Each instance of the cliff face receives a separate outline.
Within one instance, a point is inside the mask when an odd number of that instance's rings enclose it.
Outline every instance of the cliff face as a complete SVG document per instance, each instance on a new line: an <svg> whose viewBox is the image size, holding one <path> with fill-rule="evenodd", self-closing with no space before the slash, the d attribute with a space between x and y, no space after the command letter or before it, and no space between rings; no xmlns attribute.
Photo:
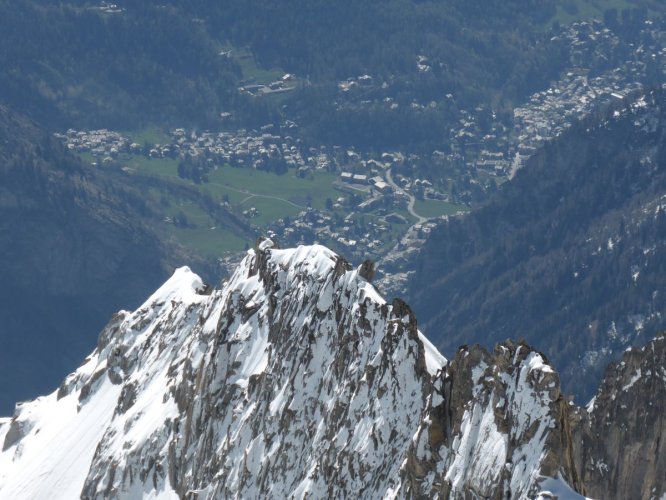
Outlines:
<svg viewBox="0 0 666 500"><path fill-rule="evenodd" d="M97 449L84 489L85 496L128 495L135 487L135 473L159 465L164 480L181 497L189 491L205 491L208 497L256 498L297 496L340 497L352 491L373 497L380 495L396 480L405 449L424 406L428 381L425 353L412 315L400 302L386 304L349 264L322 247L276 250L266 241L245 260L225 288L207 297L191 296L190 304L151 303L155 318L169 318L158 327L153 323L146 328L166 350L161 355L170 366L156 394L173 413L168 424L144 443L135 441L124 448L123 463L118 463L118 452L128 440L124 433L107 432ZM142 344L128 342L129 324L150 321L150 316L140 315L122 323L109 348L121 346L121 385L132 384L138 401L127 408L112 427L120 429L143 417ZM174 308L169 313L159 307Z"/></svg>
<svg viewBox="0 0 666 500"><path fill-rule="evenodd" d="M580 410L580 422L576 434L576 460L588 495L597 498L660 498L666 490L666 398L666 335L662 333L645 347L629 349L619 362L608 367L600 389L586 410Z"/></svg>
<svg viewBox="0 0 666 500"><path fill-rule="evenodd" d="M198 491L209 497L339 496L351 491L379 497L397 482L403 458L425 404L431 373L445 361L432 349L426 353L413 316L401 300L388 305L365 280L342 259L322 247L302 247L296 250L277 250L267 241L251 252L223 290L207 291L197 276L182 268L135 313L120 312L103 332L97 349L80 370L70 376L48 400L21 405L5 432L0 481L0 496L20 494L30 488L34 473L46 473L37 497L49 481L60 481L87 497L132 497L142 492L183 497ZM47 465L37 460L29 473L26 465L40 455L41 440L59 436L66 441L51 449L68 450L79 432L89 433L90 443L73 468L68 457ZM37 417L46 405L58 408L57 414L69 417L46 422ZM80 430L68 427L70 418Z"/></svg>
<svg viewBox="0 0 666 500"><path fill-rule="evenodd" d="M424 417L415 437L404 473L407 480L406 494L417 497L462 498L516 498L535 497L548 481L565 481L577 489L582 488L573 463L570 422L570 408L560 391L559 378L542 355L528 346L507 342L497 346L492 354L479 346L463 347L434 381L434 391Z"/></svg>
<svg viewBox="0 0 666 500"><path fill-rule="evenodd" d="M94 354L51 395L17 407L14 419L0 424L0 496L33 495L39 498L54 490L90 498L130 498L143 495L216 498L339 497L353 493L371 497L463 496L476 492L498 497L538 492L546 476L573 478L567 468L567 447L558 443L562 435L559 381L542 356L526 346L502 345L491 355L478 347L462 350L450 365L418 331L410 308L399 299L387 304L367 281L367 266L354 270L342 258L319 246L280 251L267 239L252 250L223 289L211 291L189 269L181 269L135 312L119 312L103 331Z"/></svg>

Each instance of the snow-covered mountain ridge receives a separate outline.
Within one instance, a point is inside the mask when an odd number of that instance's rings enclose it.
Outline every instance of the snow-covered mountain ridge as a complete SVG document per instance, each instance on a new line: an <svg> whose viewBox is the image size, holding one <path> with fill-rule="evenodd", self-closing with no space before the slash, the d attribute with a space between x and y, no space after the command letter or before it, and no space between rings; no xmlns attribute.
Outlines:
<svg viewBox="0 0 666 500"><path fill-rule="evenodd" d="M227 284L213 291L187 268L181 268L135 312L120 311L101 333L96 350L51 395L18 405L12 420L0 420L0 498L345 498L469 497L518 498L584 490L575 463L576 452L570 426L575 419L574 409L560 393L558 376L540 353L525 345L506 342L490 353L478 346L463 346L448 363L417 329L415 316L399 298L387 303L369 282L374 270L369 261L355 269L343 259L321 245L282 250L266 239L248 254Z"/></svg>

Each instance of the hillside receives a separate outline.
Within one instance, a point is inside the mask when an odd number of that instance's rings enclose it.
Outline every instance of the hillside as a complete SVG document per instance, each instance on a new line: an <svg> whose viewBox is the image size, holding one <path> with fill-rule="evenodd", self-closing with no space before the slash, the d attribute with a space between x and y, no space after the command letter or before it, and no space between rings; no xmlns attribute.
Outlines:
<svg viewBox="0 0 666 500"><path fill-rule="evenodd" d="M560 35L560 24L583 18L606 18L635 43L648 14L663 23L664 6L651 0L617 1L607 7L593 0L503 1L364 0L331 2L290 0L278 3L262 0L197 1L185 2L180 0L135 2L20 0L0 0L0 28L3 34L0 56L0 100L48 127L59 130L104 128L138 131L146 127L216 129L252 128L289 122L300 125L296 133L311 146L330 145L354 146L370 150L406 148L417 151L447 148L445 138L466 112L475 111L485 135L491 118L509 127L513 108L569 70L569 49ZM295 79L281 88L279 81L287 72Z"/></svg>
<svg viewBox="0 0 666 500"><path fill-rule="evenodd" d="M0 6L0 29L3 34L0 55L0 95L3 102L28 115L43 125L63 129L78 127L140 128L147 123L163 126L172 125L217 123L219 112L231 108L241 70L233 61L219 56L219 47L202 24L173 7L153 5L149 1L113 9L106 6L108 2L53 2L41 0L1 1Z"/></svg>
<svg viewBox="0 0 666 500"><path fill-rule="evenodd" d="M4 284L0 292L0 377L4 381L0 399L0 411L7 413L13 403L53 387L54 380L71 370L95 342L89 331L100 328L111 313L119 308L132 306L162 279L168 271L165 258L178 253L176 249L166 249L144 222L150 213L150 209L137 191L85 166L64 150L58 142L22 116L0 106L0 283Z"/></svg>
<svg viewBox="0 0 666 500"><path fill-rule="evenodd" d="M666 93L655 91L584 120L544 147L486 206L464 217L449 219L432 232L417 262L417 271L410 284L410 298L425 330L447 354L463 343L480 342L488 346L507 337L521 337L541 346L562 374L564 388L581 398L590 397L605 365L630 346L643 342L664 327L665 310L663 305L666 221L664 202L666 194Z"/></svg>
<svg viewBox="0 0 666 500"><path fill-rule="evenodd" d="M514 99L544 86L564 62L558 46L549 43L542 27L556 12L554 0L547 2L498 2L415 2L408 0L345 2L307 2L292 0L278 4L261 0L220 2L109 2L25 0L11 1L0 1L0 29L3 35L0 57L0 93L3 101L45 125L55 127L137 129L148 124L162 126L224 126L219 114L231 112L233 122L256 126L277 120L285 112L321 135L318 112L307 112L308 106L325 107L327 121L333 121L336 86L340 80L365 74L393 83L418 101L441 100L446 93L454 92L465 105L488 104L499 95ZM280 99L256 99L237 91L241 85L279 78L286 72L295 72L301 80L298 88L313 84L312 92L298 92L285 111ZM419 57L427 58L430 70L423 73L416 64ZM421 119L418 126L426 127L429 120ZM309 104L300 110L303 98Z"/></svg>

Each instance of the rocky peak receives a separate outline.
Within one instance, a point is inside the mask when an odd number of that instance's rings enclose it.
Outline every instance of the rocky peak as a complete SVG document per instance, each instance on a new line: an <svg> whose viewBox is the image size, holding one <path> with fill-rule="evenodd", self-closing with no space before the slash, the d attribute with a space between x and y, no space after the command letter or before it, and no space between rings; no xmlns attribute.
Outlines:
<svg viewBox="0 0 666 500"><path fill-rule="evenodd" d="M265 239L250 252L223 289L205 293L202 281L187 268L180 269L135 312L122 312L115 316L100 336L98 347L79 370L67 378L57 393L19 407L11 423L3 426L4 451L0 458L0 496L28 491L34 474L42 474L42 487L50 481L67 482L76 497L82 490L85 497L130 497L148 493L184 497L198 492L211 497L340 496L351 490L375 497L398 485L399 471L427 400L431 376L445 361L418 332L413 314L401 300L388 305L359 273L333 252L318 246L281 250ZM58 450L76 449L72 441L80 432L88 432L90 444L70 468L63 460L27 466L39 453L43 436L60 440ZM57 417L47 421L41 418L47 408L57 409Z"/></svg>
<svg viewBox="0 0 666 500"><path fill-rule="evenodd" d="M543 355L528 346L507 342L498 345L492 353L477 345L460 347L454 358L433 381L434 390L410 452L408 465L403 472L408 480L407 493L416 497L466 498L477 496L488 498L523 498L529 495L535 496L541 489L541 482L548 478L579 486L572 459L568 405L560 392L559 378Z"/></svg>
<svg viewBox="0 0 666 500"><path fill-rule="evenodd" d="M398 298L388 304L368 281L369 264L354 267L321 245L279 250L270 240L260 240L221 289L212 290L187 268L181 268L137 310L118 312L101 333L95 352L50 395L17 406L13 419L0 419L0 498L49 498L55 490L64 498L292 498L321 497L448 498L577 498L576 490L608 499L607 483L622 497L651 498L663 494L664 337L643 349L627 352L623 361L611 369L590 410L577 410L561 392L559 378L544 355L524 343L502 342L491 352L478 345L462 346L448 363L417 329L417 321L409 306Z"/></svg>

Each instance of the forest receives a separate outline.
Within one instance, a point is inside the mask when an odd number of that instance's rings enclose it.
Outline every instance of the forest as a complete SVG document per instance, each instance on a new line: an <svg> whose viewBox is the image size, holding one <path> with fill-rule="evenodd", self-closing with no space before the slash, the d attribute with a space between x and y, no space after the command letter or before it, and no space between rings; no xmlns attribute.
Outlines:
<svg viewBox="0 0 666 500"><path fill-rule="evenodd" d="M293 120L300 126L299 134L310 143L357 144L360 148L430 148L441 141L457 116L457 109L490 108L508 123L513 106L557 76L567 62L566 48L552 38L559 28L560 1L373 0L328 2L307 0L268 1L262 0L118 2L118 12L109 13L90 1L0 0L0 28L4 35L0 52L0 100L50 129L110 128L117 130L139 130L147 126L207 128L253 127ZM297 90L281 98L256 97L237 91L241 85L254 81L255 75L245 71L239 57L243 52L260 71L293 72L300 78ZM631 33L647 16L660 14L643 6L628 10L608 9L603 18L618 29ZM369 74L376 84L372 88L340 96L338 81ZM399 109L358 105L369 99L373 102L389 97ZM427 62L427 70L417 67L418 57ZM435 103L423 111L411 105Z"/></svg>
<svg viewBox="0 0 666 500"><path fill-rule="evenodd" d="M666 186L666 91L652 91L634 110L646 104L655 113L647 116L611 108L581 121L530 159L512 182L504 184L486 205L464 217L450 218L432 233L417 261L416 272L410 284L410 300L424 330L448 353L462 343L480 342L487 346L507 338L525 338L528 342L538 343L561 373L567 389L583 399L590 396L608 360L620 354L625 348L663 329L664 310L658 299L664 287L666 217L660 200Z"/></svg>

